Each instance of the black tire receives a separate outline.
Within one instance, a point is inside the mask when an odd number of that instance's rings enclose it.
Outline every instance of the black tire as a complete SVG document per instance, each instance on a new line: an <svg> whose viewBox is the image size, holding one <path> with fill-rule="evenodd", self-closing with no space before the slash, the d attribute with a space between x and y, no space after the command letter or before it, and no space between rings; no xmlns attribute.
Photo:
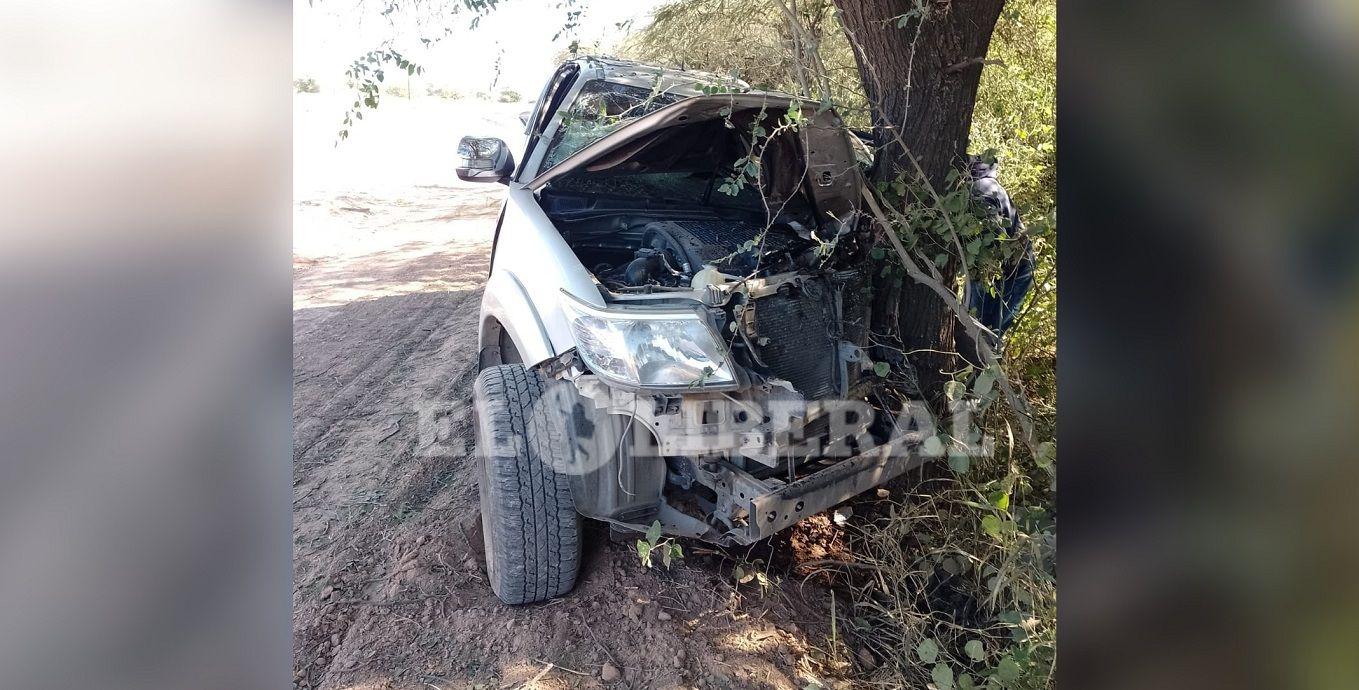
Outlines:
<svg viewBox="0 0 1359 690"><path fill-rule="evenodd" d="M568 593L575 584L581 556L581 521L574 507L568 477L553 470L564 466L569 448L564 418L545 409L534 409L551 381L518 363L490 367L479 373L474 386L481 511L488 575L493 592L507 604L526 604L545 600Z"/></svg>

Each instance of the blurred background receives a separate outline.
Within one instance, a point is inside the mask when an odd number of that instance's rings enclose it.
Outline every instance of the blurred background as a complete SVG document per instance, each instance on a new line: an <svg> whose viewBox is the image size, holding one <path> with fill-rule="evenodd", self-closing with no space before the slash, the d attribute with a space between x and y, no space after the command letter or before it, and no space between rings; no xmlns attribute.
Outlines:
<svg viewBox="0 0 1359 690"><path fill-rule="evenodd" d="M1350 490L1359 485L1355 446L1359 233L1352 203L1359 138L1359 9L1341 0L1284 3L1063 3L1059 39L1063 288L1059 323L1061 412L1059 434L1066 450L1060 504L1067 518L1061 559L1063 676L1074 687L1356 687L1359 679L1359 598L1354 579L1356 506Z"/></svg>
<svg viewBox="0 0 1359 690"><path fill-rule="evenodd" d="M5 211L0 238L0 541L0 686L9 688L282 687L289 671L289 446L290 6L264 2L18 2L0 6L0 89L0 181Z"/></svg>

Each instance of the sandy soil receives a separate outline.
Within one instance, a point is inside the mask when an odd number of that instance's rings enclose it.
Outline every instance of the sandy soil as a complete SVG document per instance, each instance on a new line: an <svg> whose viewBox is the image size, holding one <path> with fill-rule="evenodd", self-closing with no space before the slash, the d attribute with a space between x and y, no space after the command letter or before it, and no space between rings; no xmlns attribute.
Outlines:
<svg viewBox="0 0 1359 690"><path fill-rule="evenodd" d="M671 570L643 568L631 544L612 543L599 524L588 529L582 578L572 595L540 605L508 608L496 599L484 581L468 401L475 372L475 326L501 187L457 183L452 172L452 148L462 132L515 129L518 106L422 101L388 104L353 133L359 147L331 147L341 106L319 96L298 96L294 279L294 686L304 688L616 687L789 688L847 685L851 664L830 660L830 593L805 574L805 564L833 552L840 534L823 516L773 544L730 554L685 542L687 558ZM758 560L775 584L736 583L732 568Z"/></svg>

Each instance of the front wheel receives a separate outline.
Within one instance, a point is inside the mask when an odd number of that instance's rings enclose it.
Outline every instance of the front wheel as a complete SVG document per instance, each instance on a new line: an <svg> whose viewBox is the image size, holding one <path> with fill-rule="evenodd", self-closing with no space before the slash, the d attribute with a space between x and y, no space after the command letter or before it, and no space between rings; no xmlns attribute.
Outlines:
<svg viewBox="0 0 1359 690"><path fill-rule="evenodd" d="M581 556L581 521L574 507L568 478L553 469L565 466L563 455L569 452L565 420L539 402L551 380L518 364L492 366L479 373L474 386L474 406L476 414L477 454L480 467L479 488L488 577L495 595L508 604L524 604L546 600L569 592L575 584Z"/></svg>

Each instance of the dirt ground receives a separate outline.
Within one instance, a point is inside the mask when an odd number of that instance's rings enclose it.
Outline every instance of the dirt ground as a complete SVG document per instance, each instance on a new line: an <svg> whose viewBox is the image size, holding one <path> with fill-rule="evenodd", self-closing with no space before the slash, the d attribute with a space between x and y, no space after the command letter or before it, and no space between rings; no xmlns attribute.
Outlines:
<svg viewBox="0 0 1359 690"><path fill-rule="evenodd" d="M424 106L419 102L369 117L366 148L332 152L327 105L316 101L298 105L299 161L295 203L294 288L294 686L304 688L621 687L790 688L847 686L852 663L832 660L831 595L805 567L834 553L841 534L823 515L770 546L725 553L686 541L686 558L672 569L645 569L631 543L613 543L599 524L588 526L582 575L574 593L547 603L514 608L499 603L485 582L480 543L477 489L468 409L476 359L475 327L501 189L498 185L462 185L452 175L452 150L461 126L513 126L514 105L485 118L485 104ZM765 568L772 584L736 583L735 566ZM419 157L419 165L401 167L401 158ZM856 659L851 649L833 659Z"/></svg>

